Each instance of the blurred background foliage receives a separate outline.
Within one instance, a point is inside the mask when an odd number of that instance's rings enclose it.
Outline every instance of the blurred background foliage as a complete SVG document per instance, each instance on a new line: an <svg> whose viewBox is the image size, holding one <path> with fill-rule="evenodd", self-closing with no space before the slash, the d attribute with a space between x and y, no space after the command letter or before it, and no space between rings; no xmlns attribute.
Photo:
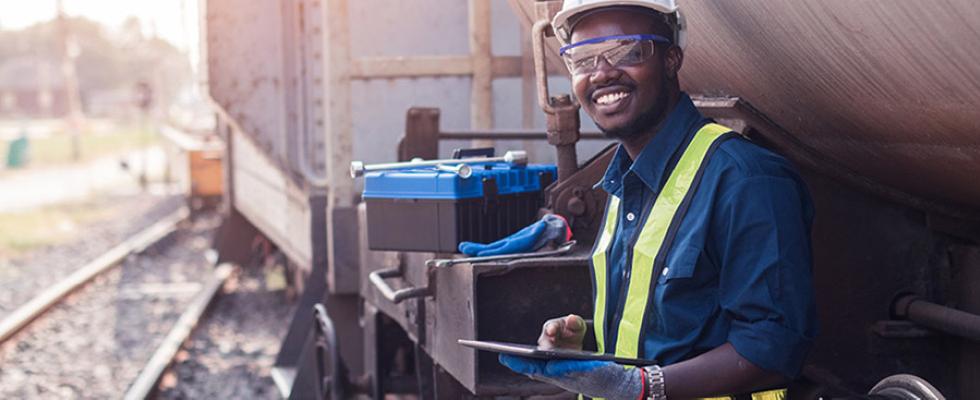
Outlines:
<svg viewBox="0 0 980 400"><path fill-rule="evenodd" d="M131 99L136 82L149 82L154 89L154 102L158 104L170 104L188 85L193 84L193 74L187 56L170 43L153 35L144 35L144 30L137 18L127 19L119 29L110 30L103 25L82 17L67 17L68 28L71 33L69 46L76 57L75 62L84 113L88 115L111 115L122 110L114 109L113 104L120 105ZM58 89L62 56L58 22L51 20L13 31L0 31L0 91L47 85Z"/></svg>

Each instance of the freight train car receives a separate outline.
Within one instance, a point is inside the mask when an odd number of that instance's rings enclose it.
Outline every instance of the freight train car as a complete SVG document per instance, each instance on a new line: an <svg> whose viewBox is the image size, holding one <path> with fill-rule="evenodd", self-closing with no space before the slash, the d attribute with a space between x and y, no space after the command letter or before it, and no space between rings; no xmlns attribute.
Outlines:
<svg viewBox="0 0 980 400"><path fill-rule="evenodd" d="M227 144L225 197L231 208L219 239L222 257L234 258L253 233L269 238L306 280L300 304L278 358L274 376L284 395L296 398L413 393L425 398L528 396L556 393L554 388L506 371L492 355L457 346L456 339L503 340L532 343L543 320L574 311L588 316L591 306L587 254L605 198L593 188L609 159L608 142L595 135L568 96L568 81L545 23L561 3L547 0L470 1L288 0L257 2L206 0L204 7L209 91ZM980 9L967 0L937 3L816 1L772 2L708 0L684 2L691 27L682 84L703 112L786 156L800 167L815 199L814 271L821 330L799 385L801 398L863 396L871 390L888 398L976 397L980 373L980 245L980 143L977 101L980 91ZM544 207L570 218L580 245L566 254L510 261L443 264L426 261L459 257L419 251L371 251L367 209L362 202L360 184L348 175L351 161L382 162L446 157L453 148L489 146L502 151L525 148L534 162L558 162L557 180L542 191ZM391 225L389 235L416 235L417 227Z"/></svg>

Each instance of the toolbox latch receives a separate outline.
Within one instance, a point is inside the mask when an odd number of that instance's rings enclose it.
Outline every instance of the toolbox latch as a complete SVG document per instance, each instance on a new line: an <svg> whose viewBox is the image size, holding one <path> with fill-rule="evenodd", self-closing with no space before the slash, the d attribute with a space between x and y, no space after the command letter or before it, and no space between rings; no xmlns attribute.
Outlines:
<svg viewBox="0 0 980 400"><path fill-rule="evenodd" d="M482 182L483 190L483 195L484 203L483 212L486 213L490 210L491 207L496 207L498 199L499 191L496 179L492 178L483 178Z"/></svg>

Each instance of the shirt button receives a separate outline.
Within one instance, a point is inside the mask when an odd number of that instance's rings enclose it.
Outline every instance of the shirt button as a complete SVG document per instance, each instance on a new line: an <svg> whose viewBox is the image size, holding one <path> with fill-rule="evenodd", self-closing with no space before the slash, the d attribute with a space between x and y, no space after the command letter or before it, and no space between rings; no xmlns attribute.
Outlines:
<svg viewBox="0 0 980 400"><path fill-rule="evenodd" d="M631 222L635 220L635 214L631 212L626 215L626 219Z"/></svg>
<svg viewBox="0 0 980 400"><path fill-rule="evenodd" d="M669 272L669 267L665 267L663 270L662 274L663 276L667 276Z"/></svg>

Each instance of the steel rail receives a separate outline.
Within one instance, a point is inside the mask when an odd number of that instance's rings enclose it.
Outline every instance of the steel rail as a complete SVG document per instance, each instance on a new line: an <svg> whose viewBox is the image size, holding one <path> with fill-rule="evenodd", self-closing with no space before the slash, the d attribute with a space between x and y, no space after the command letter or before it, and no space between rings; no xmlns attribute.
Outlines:
<svg viewBox="0 0 980 400"><path fill-rule="evenodd" d="M203 289L199 291L197 295L181 316L130 386L123 398L127 400L145 399L150 397L156 389L160 378L173 361L182 344L186 341L221 288L234 271L235 267L230 264L222 264L216 268L211 279Z"/></svg>
<svg viewBox="0 0 980 400"><path fill-rule="evenodd" d="M167 237L177 230L178 224L188 218L190 214L188 208L182 208L126 240L72 273L66 278L49 287L0 321L0 343L4 342L75 290L90 281L95 277L117 265L129 255L143 250Z"/></svg>

